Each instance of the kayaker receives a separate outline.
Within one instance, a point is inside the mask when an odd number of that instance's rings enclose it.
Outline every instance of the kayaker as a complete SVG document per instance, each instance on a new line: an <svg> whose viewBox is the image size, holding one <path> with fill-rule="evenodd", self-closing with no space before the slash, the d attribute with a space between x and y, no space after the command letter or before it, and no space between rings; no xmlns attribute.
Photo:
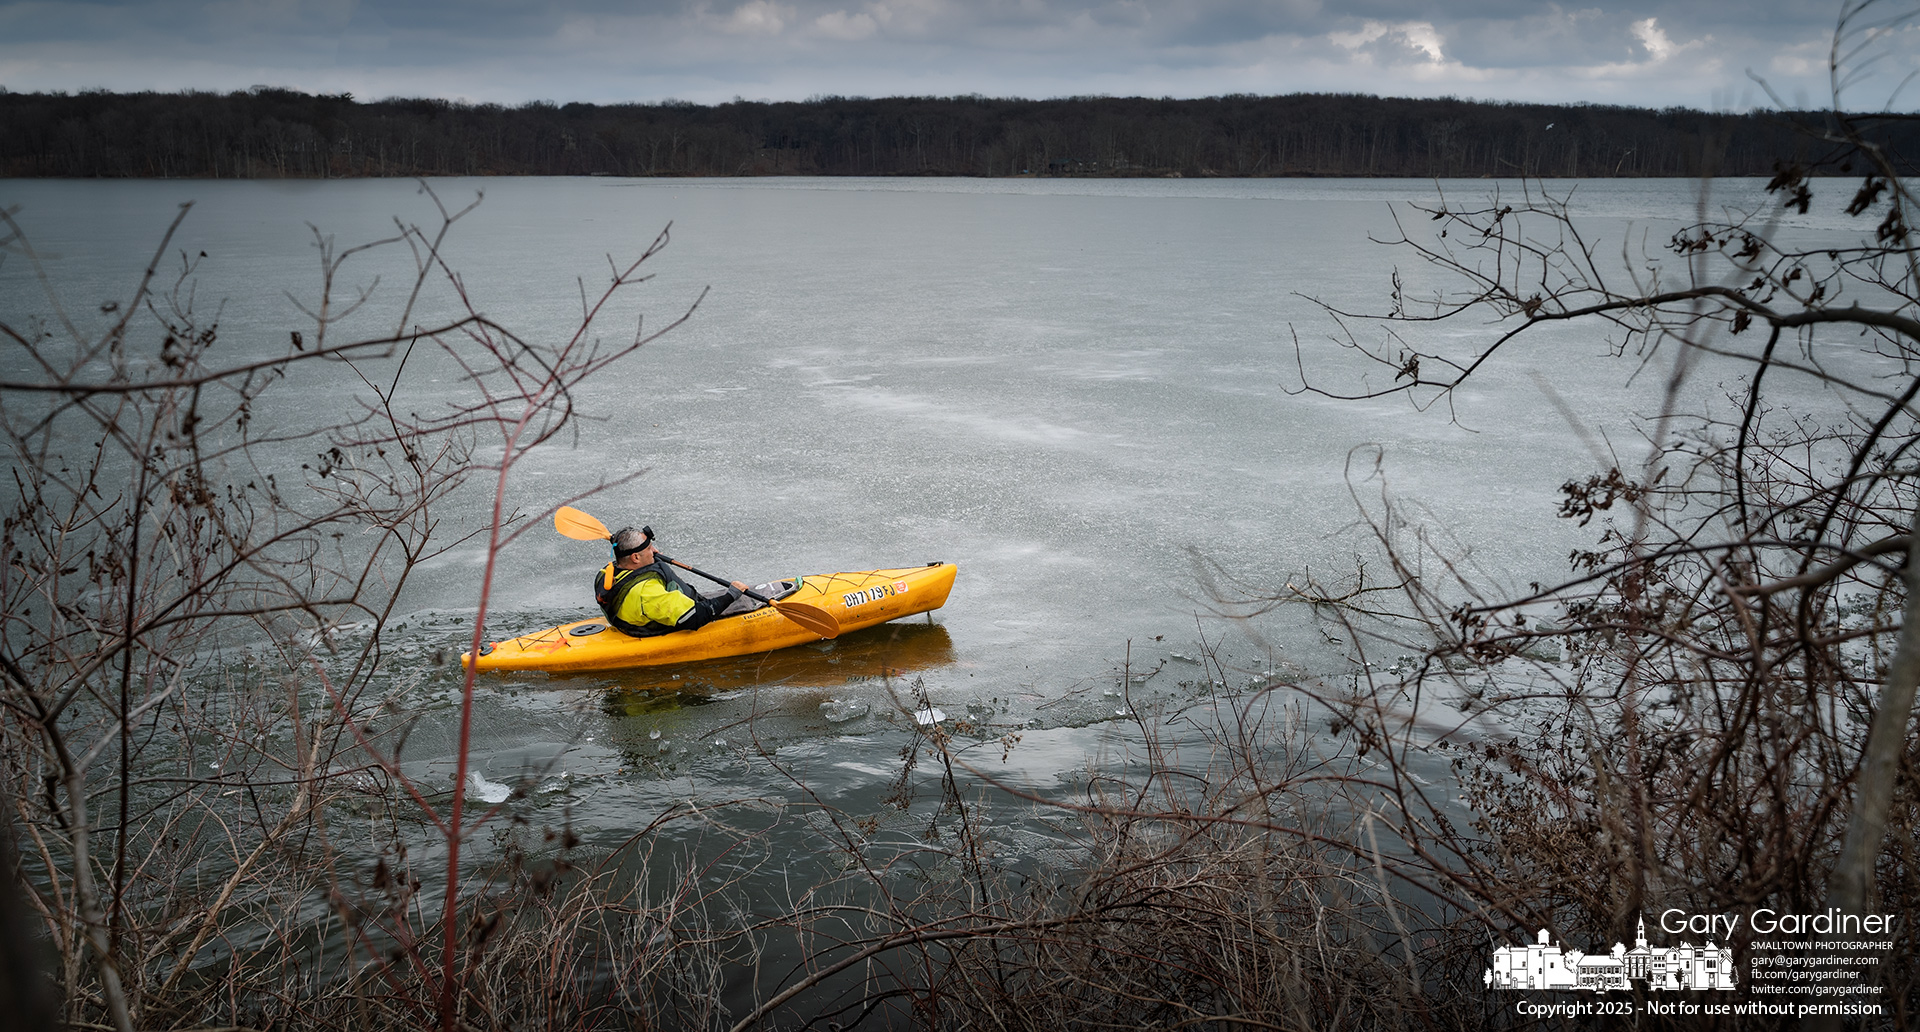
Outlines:
<svg viewBox="0 0 1920 1032"><path fill-rule="evenodd" d="M634 637L644 637L697 628L720 616L749 586L734 580L727 594L704 597L679 579L673 567L658 557L651 527L627 527L609 537L614 560L595 576L595 598L611 627Z"/></svg>

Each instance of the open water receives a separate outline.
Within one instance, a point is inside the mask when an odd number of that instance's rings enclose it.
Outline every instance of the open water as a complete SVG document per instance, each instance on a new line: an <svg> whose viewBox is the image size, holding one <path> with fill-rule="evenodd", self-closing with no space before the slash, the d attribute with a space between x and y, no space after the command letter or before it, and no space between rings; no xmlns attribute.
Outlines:
<svg viewBox="0 0 1920 1032"><path fill-rule="evenodd" d="M1317 577L1340 584L1375 553L1358 508L1388 492L1412 518L1461 542L1476 569L1496 585L1552 580L1595 532L1553 517L1561 483L1642 455L1630 415L1652 410L1661 373L1615 357L1592 327L1544 333L1487 370L1452 406L1418 411L1401 398L1352 403L1299 392L1303 377L1350 388L1362 371L1332 339L1337 327L1313 301L1382 311L1394 269L1416 283L1426 276L1409 254L1380 245L1404 202L1486 197L1495 183L1407 181L622 179L442 179L431 186L450 205L485 198L451 233L445 255L482 311L533 340L569 333L589 288L671 223L673 238L612 334L641 312L661 326L707 292L689 321L583 391L577 433L528 458L514 473L515 502L533 512L636 470L640 477L579 503L611 525L651 523L670 554L728 576L759 582L793 574L946 561L960 565L948 606L925 618L759 659L618 675L486 677L480 682L475 764L488 782L539 785L519 806L535 822L570 820L590 848L617 844L679 800L797 797L793 776L851 814L883 812L912 723L908 693L978 728L980 762L1013 785L1045 794L1124 756L1133 714L1167 715L1222 688L1346 677L1363 656L1300 608L1239 621L1222 602ZM0 181L0 205L15 205L54 285L77 312L126 294L179 203L195 202L175 248L200 260L197 304L221 304L222 348L271 353L301 321L289 297L312 298L321 269L311 226L347 246L435 216L415 182ZM602 549L538 532L515 543L492 599L491 637L583 616ZM1614 270L1694 217L1699 184L1688 181L1567 182L1601 264ZM427 566L391 634L409 658L461 647L476 601L481 555L462 549ZM450 788L453 677L445 670L418 679L411 770ZM334 414L341 395L308 389L275 395L270 417L295 425ZM0 307L13 317L42 302L25 262L0 265ZM368 307L371 329L406 263L374 257L348 267L355 284L386 274ZM1714 204L1765 205L1758 182L1716 183ZM449 514L469 530L486 516L478 491ZM1465 321L1406 332L1474 336L1496 330ZM1696 390L1708 398L1736 373L1705 371ZM1002 761L998 735L1024 736Z"/></svg>

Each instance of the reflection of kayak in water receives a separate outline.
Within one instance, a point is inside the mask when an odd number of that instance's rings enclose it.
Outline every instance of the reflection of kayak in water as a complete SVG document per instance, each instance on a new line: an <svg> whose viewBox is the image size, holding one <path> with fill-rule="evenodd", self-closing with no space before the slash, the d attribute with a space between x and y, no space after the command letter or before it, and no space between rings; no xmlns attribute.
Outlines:
<svg viewBox="0 0 1920 1032"><path fill-rule="evenodd" d="M648 709L657 693L701 693L764 685L796 687L838 687L862 679L903 678L957 661L951 636L945 625L917 622L899 622L847 634L837 639L750 656L733 657L662 668L643 668L613 673L601 681L610 692L610 706L618 708L631 703Z"/></svg>
<svg viewBox="0 0 1920 1032"><path fill-rule="evenodd" d="M764 605L738 615L724 616L696 629L648 637L632 637L609 627L601 616L482 646L475 668L483 670L593 671L681 663L755 654L820 640L820 636ZM939 608L946 601L958 568L951 563L935 563L920 567L808 575L783 582L767 595L775 600L804 603L836 617L844 633Z"/></svg>

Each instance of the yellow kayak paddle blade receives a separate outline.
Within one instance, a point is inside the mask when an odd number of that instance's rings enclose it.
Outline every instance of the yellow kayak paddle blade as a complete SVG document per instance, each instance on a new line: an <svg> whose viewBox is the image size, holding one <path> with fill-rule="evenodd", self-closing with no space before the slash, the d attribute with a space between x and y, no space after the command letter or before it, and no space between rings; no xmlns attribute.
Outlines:
<svg viewBox="0 0 1920 1032"><path fill-rule="evenodd" d="M828 639L836 638L841 632L840 622L830 613L807 603L770 600L769 604L782 616L813 633Z"/></svg>
<svg viewBox="0 0 1920 1032"><path fill-rule="evenodd" d="M606 526L593 516L570 506L561 506L554 513L555 530L563 536L577 540L589 540L606 541L610 536L610 531Z"/></svg>

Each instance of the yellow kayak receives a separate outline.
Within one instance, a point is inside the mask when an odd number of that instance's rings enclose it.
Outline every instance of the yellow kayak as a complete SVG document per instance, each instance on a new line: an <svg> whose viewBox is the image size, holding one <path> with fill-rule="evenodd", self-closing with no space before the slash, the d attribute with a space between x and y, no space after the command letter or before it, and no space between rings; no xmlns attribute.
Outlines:
<svg viewBox="0 0 1920 1032"><path fill-rule="evenodd" d="M554 672L593 671L679 663L759 653L820 640L821 636L764 606L742 614L723 617L696 629L637 639L609 627L601 616L566 624L532 634L483 645L477 660L463 652L461 659L481 671L536 670ZM808 575L785 582L791 587L771 596L778 602L804 603L837 617L843 633L940 608L949 596L958 568L952 563L933 563L919 567Z"/></svg>

